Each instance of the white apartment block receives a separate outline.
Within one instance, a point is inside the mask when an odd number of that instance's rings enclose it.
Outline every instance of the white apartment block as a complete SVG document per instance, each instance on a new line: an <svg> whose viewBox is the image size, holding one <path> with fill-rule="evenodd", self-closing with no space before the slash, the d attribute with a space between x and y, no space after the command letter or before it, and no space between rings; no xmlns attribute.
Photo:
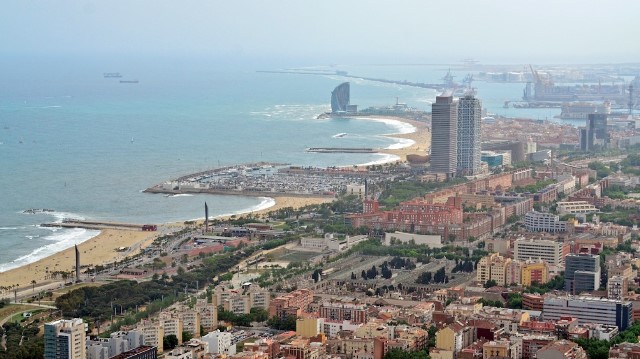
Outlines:
<svg viewBox="0 0 640 359"><path fill-rule="evenodd" d="M335 321L323 318L318 318L320 328L320 332L329 338L336 337L339 332L345 330L351 331L355 332L358 328L362 327L362 324L355 324L350 321L346 320L340 321Z"/></svg>
<svg viewBox="0 0 640 359"><path fill-rule="evenodd" d="M524 223L527 231L536 232L565 232L567 229L567 221L560 221L559 216L553 214L534 211L532 211L525 214Z"/></svg>
<svg viewBox="0 0 640 359"><path fill-rule="evenodd" d="M560 214L569 214L590 213L595 213L599 211L595 206L585 201L568 201L564 202L557 202L557 209Z"/></svg>
<svg viewBox="0 0 640 359"><path fill-rule="evenodd" d="M236 345L232 343L232 337L231 333L225 332L220 332L220 329L215 331L211 332L201 338L201 340L207 343L209 348L209 353L218 354L225 354L229 356L236 354Z"/></svg>
<svg viewBox="0 0 640 359"><path fill-rule="evenodd" d="M540 259L544 261L551 266L564 266L564 256L569 253L568 246L563 243L549 240L519 239L514 242L514 259L520 261L525 261L531 259L535 260Z"/></svg>

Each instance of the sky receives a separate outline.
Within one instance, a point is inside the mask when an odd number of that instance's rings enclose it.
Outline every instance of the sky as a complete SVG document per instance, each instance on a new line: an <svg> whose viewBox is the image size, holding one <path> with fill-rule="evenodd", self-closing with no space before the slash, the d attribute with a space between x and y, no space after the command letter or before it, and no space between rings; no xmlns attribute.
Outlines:
<svg viewBox="0 0 640 359"><path fill-rule="evenodd" d="M57 1L3 0L0 9L0 55L15 57L44 56L151 56L216 58L220 60L292 64L377 64L434 63L473 58L483 63L606 63L637 62L640 58L640 47L635 39L639 26L640 1L618 0L599 1L589 0L483 0L432 1L428 0L288 0L176 1L154 0Z"/></svg>

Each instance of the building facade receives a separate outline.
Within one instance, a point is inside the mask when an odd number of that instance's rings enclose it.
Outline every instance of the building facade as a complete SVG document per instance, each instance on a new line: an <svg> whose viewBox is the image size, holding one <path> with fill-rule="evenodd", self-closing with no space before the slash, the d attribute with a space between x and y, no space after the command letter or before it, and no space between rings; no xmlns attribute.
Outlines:
<svg viewBox="0 0 640 359"><path fill-rule="evenodd" d="M560 220L558 215L553 214L534 211L531 211L525 214L524 223L527 231L534 232L549 232L553 233L558 232L565 232L567 229L567 222Z"/></svg>
<svg viewBox="0 0 640 359"><path fill-rule="evenodd" d="M332 92L331 97L331 107L333 113L346 112L348 106L350 102L350 82L344 82L336 87Z"/></svg>
<svg viewBox="0 0 640 359"><path fill-rule="evenodd" d="M44 359L86 359L86 346L85 348L87 326L81 318L76 318L69 320L60 320L44 324Z"/></svg>
<svg viewBox="0 0 640 359"><path fill-rule="evenodd" d="M481 101L470 94L460 97L458 102L457 135L457 165L458 173L464 176L480 174L481 167Z"/></svg>
<svg viewBox="0 0 640 359"><path fill-rule="evenodd" d="M598 255L584 254L570 254L565 257L565 291L574 294L579 294L583 292L590 292L596 290L600 287L601 272L600 263L600 258Z"/></svg>
<svg viewBox="0 0 640 359"><path fill-rule="evenodd" d="M514 259L521 261L532 260L536 260L540 259L544 261L549 265L554 266L564 266L564 257L569 254L569 245L564 243L548 240L519 239L514 242Z"/></svg>
<svg viewBox="0 0 640 359"><path fill-rule="evenodd" d="M563 317L569 316L577 318L579 324L595 323L600 324L613 325L617 326L620 331L624 330L630 326L632 322L632 302L592 297L576 296L567 295L569 296L548 296L544 298L543 311L543 319L556 321Z"/></svg>
<svg viewBox="0 0 640 359"><path fill-rule="evenodd" d="M454 177L457 170L457 151L458 103L451 94L445 94L436 97L436 102L432 104L432 128L431 151L431 172L439 173L443 173L449 178Z"/></svg>

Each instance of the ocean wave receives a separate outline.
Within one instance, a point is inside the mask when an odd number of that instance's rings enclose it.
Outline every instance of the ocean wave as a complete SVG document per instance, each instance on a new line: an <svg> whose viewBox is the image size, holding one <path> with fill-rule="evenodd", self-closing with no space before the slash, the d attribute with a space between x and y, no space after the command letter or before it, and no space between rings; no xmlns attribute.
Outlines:
<svg viewBox="0 0 640 359"><path fill-rule="evenodd" d="M191 194L174 194L166 196L170 198L175 197L192 197L195 195Z"/></svg>
<svg viewBox="0 0 640 359"><path fill-rule="evenodd" d="M76 228L71 229L65 229L57 233L46 236L43 239L54 242L41 247L40 247L27 254L17 258L10 262L6 263L0 264L0 272L2 272L34 262L83 242L98 235L101 231Z"/></svg>
<svg viewBox="0 0 640 359"><path fill-rule="evenodd" d="M410 139L398 138L396 143L390 145L385 149L399 149L409 147L415 144L415 141Z"/></svg>
<svg viewBox="0 0 640 359"><path fill-rule="evenodd" d="M217 215L214 218L226 217L234 215L246 214L266 209L271 207L275 205L276 203L275 199L268 197L258 197L261 201L261 202L251 207L242 209L232 212L225 213Z"/></svg>
<svg viewBox="0 0 640 359"><path fill-rule="evenodd" d="M389 134L404 134L413 133L417 131L416 127L408 123L393 119L387 118L379 118L359 117L355 117L355 119L371 121L381 122L393 128L395 132Z"/></svg>
<svg viewBox="0 0 640 359"><path fill-rule="evenodd" d="M377 154L375 155L380 157L381 158L365 163L357 165L360 166L364 166L377 165L394 162L400 160L400 157L396 155L388 154Z"/></svg>
<svg viewBox="0 0 640 359"><path fill-rule="evenodd" d="M235 215L248 214L254 212L259 211L270 208L276 204L276 200L270 197L256 197L260 199L260 203L250 207L237 210L232 212L228 212L211 216L210 218L216 218L227 217ZM204 220L204 217L198 217L200 218L191 219L191 221Z"/></svg>
<svg viewBox="0 0 640 359"><path fill-rule="evenodd" d="M54 223L62 223L64 219L68 219L71 218L77 220L83 220L87 219L84 216L77 214L69 212L61 212L56 211L52 212L45 212L43 213L48 214L54 217L55 219Z"/></svg>
<svg viewBox="0 0 640 359"><path fill-rule="evenodd" d="M15 227L0 227L0 230L16 230L19 228Z"/></svg>

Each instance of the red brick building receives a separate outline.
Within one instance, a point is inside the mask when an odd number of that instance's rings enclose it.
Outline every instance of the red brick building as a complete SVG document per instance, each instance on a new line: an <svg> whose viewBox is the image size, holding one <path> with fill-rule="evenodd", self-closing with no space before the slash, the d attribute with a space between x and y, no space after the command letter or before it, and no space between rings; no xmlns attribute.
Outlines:
<svg viewBox="0 0 640 359"><path fill-rule="evenodd" d="M269 305L269 316L272 317L276 316L281 319L285 319L287 316L292 315L298 316L302 312L306 311L308 306L313 300L313 292L307 289L301 289L279 297L272 300Z"/></svg>

